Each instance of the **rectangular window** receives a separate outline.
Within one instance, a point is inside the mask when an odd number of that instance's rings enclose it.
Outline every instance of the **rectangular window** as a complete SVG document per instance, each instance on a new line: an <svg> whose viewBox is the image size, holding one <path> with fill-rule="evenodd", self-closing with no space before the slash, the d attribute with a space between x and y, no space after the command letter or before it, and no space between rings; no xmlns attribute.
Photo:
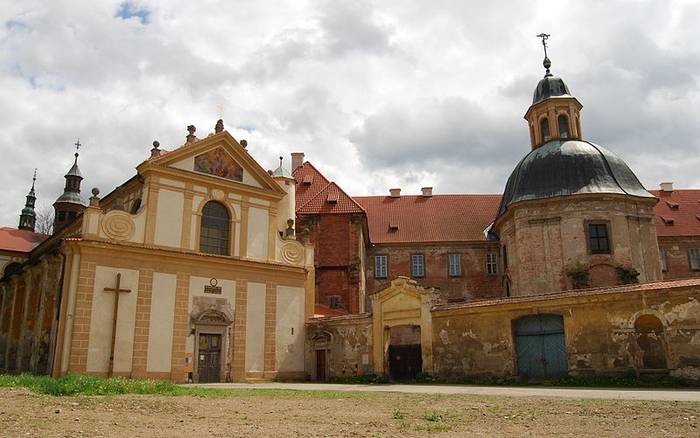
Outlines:
<svg viewBox="0 0 700 438"><path fill-rule="evenodd" d="M375 258L375 278L387 278L388 274L387 263L387 255L376 255Z"/></svg>
<svg viewBox="0 0 700 438"><path fill-rule="evenodd" d="M495 253L487 253L486 258L486 269L488 274L493 275L498 273L498 265L497 254Z"/></svg>
<svg viewBox="0 0 700 438"><path fill-rule="evenodd" d="M660 252L660 256L661 266L662 272L666 272L668 270L667 261L667 250L665 249L661 249Z"/></svg>
<svg viewBox="0 0 700 438"><path fill-rule="evenodd" d="M689 255L689 261L690 269L694 271L696 271L700 270L700 249L698 248L693 248L695 249L690 249L688 253Z"/></svg>
<svg viewBox="0 0 700 438"><path fill-rule="evenodd" d="M411 257L411 276L415 278L416 277L424 277L425 273L424 258L424 254L413 254Z"/></svg>
<svg viewBox="0 0 700 438"><path fill-rule="evenodd" d="M610 254L610 247L608 233L608 226L604 223L592 223L588 225L588 234L590 250L591 254Z"/></svg>
<svg viewBox="0 0 700 438"><path fill-rule="evenodd" d="M450 277L457 277L462 275L461 266L461 254L448 254L448 269Z"/></svg>

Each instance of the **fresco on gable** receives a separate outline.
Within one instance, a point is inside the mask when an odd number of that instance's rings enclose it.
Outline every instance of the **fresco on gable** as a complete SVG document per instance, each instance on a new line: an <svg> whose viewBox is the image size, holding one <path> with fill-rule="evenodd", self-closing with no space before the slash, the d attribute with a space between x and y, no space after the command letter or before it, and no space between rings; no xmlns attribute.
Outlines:
<svg viewBox="0 0 700 438"><path fill-rule="evenodd" d="M242 181L243 177L243 169L231 156L227 154L223 148L216 148L195 157L194 166L194 170L200 172L209 174L237 181Z"/></svg>

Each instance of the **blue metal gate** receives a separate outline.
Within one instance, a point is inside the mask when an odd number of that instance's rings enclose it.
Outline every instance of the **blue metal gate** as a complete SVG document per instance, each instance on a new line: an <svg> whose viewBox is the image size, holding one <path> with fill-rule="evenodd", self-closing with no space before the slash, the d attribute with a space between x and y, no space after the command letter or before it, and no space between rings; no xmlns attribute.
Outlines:
<svg viewBox="0 0 700 438"><path fill-rule="evenodd" d="M563 319L560 315L543 314L545 315L533 315L522 317L515 322L515 333L518 373L521 378L548 379L561 377L567 374L568 368Z"/></svg>

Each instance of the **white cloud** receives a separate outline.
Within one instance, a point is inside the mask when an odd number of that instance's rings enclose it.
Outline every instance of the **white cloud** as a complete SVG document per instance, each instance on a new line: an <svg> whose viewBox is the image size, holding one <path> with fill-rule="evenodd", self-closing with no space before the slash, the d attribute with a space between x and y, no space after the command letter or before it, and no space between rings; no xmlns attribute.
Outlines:
<svg viewBox="0 0 700 438"><path fill-rule="evenodd" d="M553 71L563 77L583 104L584 135L623 156L646 185L653 188L661 179L675 180L677 187L699 187L700 144L694 131L700 120L698 20L700 9L696 2L639 1L531 2L421 1L290 0L273 2L163 1L0 1L0 116L3 121L0 224L15 225L35 166L39 168L37 187L40 205L50 205L63 189L63 175L70 166L76 136L84 145L80 160L85 198L94 185L106 193L134 174L134 166L147 156L154 138L167 149L184 142L186 124L196 124L200 136L212 130L222 104L226 126L238 138L247 138L251 152L266 168L275 166L278 155L299 150L348 191L355 194L385 193L389 186L401 186L408 192L433 184L437 192L500 192L513 165L530 149L527 128L522 118L542 71L540 45L534 35L544 30L550 34Z"/></svg>

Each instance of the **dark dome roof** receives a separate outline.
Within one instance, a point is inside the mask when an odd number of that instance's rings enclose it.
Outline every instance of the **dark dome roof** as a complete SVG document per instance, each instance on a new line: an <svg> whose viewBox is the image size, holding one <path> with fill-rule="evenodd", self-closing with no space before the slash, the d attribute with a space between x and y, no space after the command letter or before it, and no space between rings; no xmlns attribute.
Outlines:
<svg viewBox="0 0 700 438"><path fill-rule="evenodd" d="M570 96L570 92L564 81L559 76L554 76L549 72L544 78L539 81L533 95L533 105L547 98L559 96Z"/></svg>
<svg viewBox="0 0 700 438"><path fill-rule="evenodd" d="M499 209L498 216L504 213L509 205L521 201L543 199L577 194L598 193L623 194L639 197L652 198L625 162L607 149L586 141L572 140L565 141L553 140L532 151L521 160L509 177Z"/></svg>

